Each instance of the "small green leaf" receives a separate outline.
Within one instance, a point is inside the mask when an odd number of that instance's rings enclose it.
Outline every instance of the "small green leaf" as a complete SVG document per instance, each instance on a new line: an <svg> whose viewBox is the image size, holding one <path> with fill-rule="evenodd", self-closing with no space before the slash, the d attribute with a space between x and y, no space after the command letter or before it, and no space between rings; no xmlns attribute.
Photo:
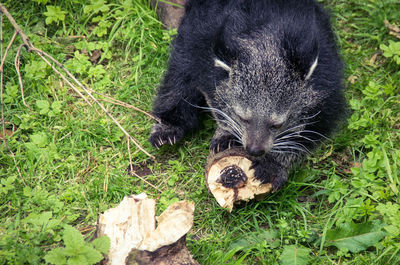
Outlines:
<svg viewBox="0 0 400 265"><path fill-rule="evenodd" d="M89 68L88 74L89 78L95 78L93 79L98 80L102 78L106 72L106 71L103 66L104 65L97 65L94 67Z"/></svg>
<svg viewBox="0 0 400 265"><path fill-rule="evenodd" d="M24 68L25 74L25 76L31 79L36 80L43 80L47 75L47 71L49 68L49 66L43 61L31 61L27 63Z"/></svg>
<svg viewBox="0 0 400 265"><path fill-rule="evenodd" d="M2 193L7 194L10 190L14 189L14 185L13 184L16 179L16 176L9 176L11 177L1 179L0 184L0 194Z"/></svg>
<svg viewBox="0 0 400 265"><path fill-rule="evenodd" d="M37 100L36 102L36 106L39 108L40 112L41 115L46 114L49 110L50 105L48 101L46 100Z"/></svg>
<svg viewBox="0 0 400 265"><path fill-rule="evenodd" d="M112 22L108 21L104 19L99 22L97 27L93 30L93 33L100 37L101 37L108 33L107 32L108 28L112 26L113 25Z"/></svg>
<svg viewBox="0 0 400 265"><path fill-rule="evenodd" d="M45 7L47 8L47 12L42 13L46 16L46 21L45 19L46 24L52 24L50 23L55 22L58 24L59 21L62 21L62 23L65 19L66 11L62 11L60 7L59 6L55 6L49 5Z"/></svg>
<svg viewBox="0 0 400 265"><path fill-rule="evenodd" d="M229 250L229 251L234 250L239 251L237 250L247 251L251 250L255 248L258 248L260 244L267 245L271 249L275 248L279 246L279 244L278 240L276 240L278 236L277 231L269 230L262 230L260 231L255 232L251 233L248 233L244 236L235 241L230 245Z"/></svg>
<svg viewBox="0 0 400 265"><path fill-rule="evenodd" d="M48 139L47 135L43 132L42 132L31 135L30 138L32 143L39 147L45 147L48 143Z"/></svg>
<svg viewBox="0 0 400 265"><path fill-rule="evenodd" d="M85 5L84 8L84 13L86 14L91 12L94 14L98 13L99 12L105 13L106 12L109 10L109 7L104 0L92 0L90 5Z"/></svg>
<svg viewBox="0 0 400 265"><path fill-rule="evenodd" d="M10 103L14 102L14 100L18 95L19 89L18 85L13 85L12 83L8 82L7 83L5 87L5 94L3 95L4 97L4 103Z"/></svg>
<svg viewBox="0 0 400 265"><path fill-rule="evenodd" d="M95 248L97 250L104 254L107 254L110 247L110 240L107 236L104 236L97 238L94 240L93 240L92 244Z"/></svg>
<svg viewBox="0 0 400 265"><path fill-rule="evenodd" d="M26 197L32 197L33 195L32 190L29 186L25 186L27 187L24 187L23 191L23 195Z"/></svg>
<svg viewBox="0 0 400 265"><path fill-rule="evenodd" d="M33 0L33 1L38 3L39 4L45 4L49 1L47 0Z"/></svg>
<svg viewBox="0 0 400 265"><path fill-rule="evenodd" d="M84 264L87 265L92 263L89 263L85 256L81 255L77 255L79 256L74 256L69 258L67 264L70 265L82 265Z"/></svg>
<svg viewBox="0 0 400 265"><path fill-rule="evenodd" d="M84 255L87 262L86 264L95 264L99 262L104 258L102 254L97 250L93 248L93 247L89 245L85 245L82 250L83 250Z"/></svg>
<svg viewBox="0 0 400 265"><path fill-rule="evenodd" d="M309 264L310 257L309 255L310 253L310 249L302 247L299 247L295 245L288 245L290 246L285 246L280 258L281 264L286 265L305 265Z"/></svg>
<svg viewBox="0 0 400 265"><path fill-rule="evenodd" d="M88 68L92 65L90 61L89 62L89 58L87 55L79 53L79 51L75 51L74 56L74 58L67 61L65 65L67 68L76 73L83 74L87 72Z"/></svg>
<svg viewBox="0 0 400 265"><path fill-rule="evenodd" d="M380 44L380 49L384 51L383 55L388 58L393 58L394 61L398 64L400 64L400 42L395 42L391 40L389 40L389 45Z"/></svg>
<svg viewBox="0 0 400 265"><path fill-rule="evenodd" d="M69 225L65 225L64 228L63 240L66 247L70 247L74 249L76 249L84 245L84 239L82 235L78 230L73 227Z"/></svg>
<svg viewBox="0 0 400 265"><path fill-rule="evenodd" d="M54 101L51 106L52 109L55 114L59 114L61 112L62 102L60 101Z"/></svg>
<svg viewBox="0 0 400 265"><path fill-rule="evenodd" d="M170 177L167 183L168 183L169 186L174 186L178 179L178 176L176 175L174 175Z"/></svg>
<svg viewBox="0 0 400 265"><path fill-rule="evenodd" d="M373 222L369 222L357 224L352 222L348 223L341 224L338 228L327 231L326 238L326 242L327 246L335 246L340 249L345 249L355 253L365 250L369 247L373 246L381 240L386 234L382 229L383 225L378 221Z"/></svg>
<svg viewBox="0 0 400 265"><path fill-rule="evenodd" d="M63 248L57 248L48 252L44 257L47 263L55 264L58 265L67 264L66 261L66 256Z"/></svg>

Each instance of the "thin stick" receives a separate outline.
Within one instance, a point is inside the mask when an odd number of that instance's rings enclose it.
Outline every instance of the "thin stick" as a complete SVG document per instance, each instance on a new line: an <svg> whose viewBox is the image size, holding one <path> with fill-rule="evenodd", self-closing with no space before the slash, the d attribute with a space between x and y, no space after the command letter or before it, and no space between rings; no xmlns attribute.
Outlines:
<svg viewBox="0 0 400 265"><path fill-rule="evenodd" d="M103 188L105 192L104 197L106 196L108 189L109 177L108 162L107 160L106 163L106 176L104 182Z"/></svg>
<svg viewBox="0 0 400 265"><path fill-rule="evenodd" d="M159 192L162 193L163 191L146 180L135 172L133 171L131 171L131 174L135 175L138 178L150 186L155 189Z"/></svg>
<svg viewBox="0 0 400 265"><path fill-rule="evenodd" d="M134 175L144 182L152 187L161 193L162 193L162 190L161 190L143 178L136 173L133 169L132 157L130 149L130 139L128 138L127 137L128 154L129 158L129 162L130 174Z"/></svg>
<svg viewBox="0 0 400 265"><path fill-rule="evenodd" d="M94 102L105 112L107 116L113 120L113 121L130 140L143 152L148 156L153 159L155 159L155 157L147 152L134 137L131 136L121 125L107 110L91 93L88 89L67 70L64 65L59 62L51 56L45 52L41 50L34 47L30 42L27 36L23 32L4 6L0 2L0 9L8 18L18 34L20 35L25 45L29 52L34 52L40 56L65 82L73 88L76 93L80 96L91 106L91 104L74 85L51 64L47 59L49 59L59 67L64 70L68 77L70 77Z"/></svg>
<svg viewBox="0 0 400 265"><path fill-rule="evenodd" d="M37 54L37 52L41 53L47 57L55 63L61 68L67 72L68 76L72 79L83 89L83 85L67 70L64 66L48 54L34 47L29 40L29 39L25 33L24 33L8 11L0 2L0 11L5 14L16 31L20 36L21 37L24 44L28 50L28 51L35 50ZM159 122L159 119L144 111L134 106L130 106L129 108L131 108L135 110L143 113ZM102 96L106 97L108 97L97 92L94 92L94 90L89 89L91 92L96 93ZM127 105L124 106L128 107Z"/></svg>
<svg viewBox="0 0 400 265"><path fill-rule="evenodd" d="M153 159L155 159L155 157L146 151L135 138L130 135L122 126L108 111L104 106L104 105L100 103L82 83L78 80L66 69L64 65L59 62L51 56L45 52L38 49L34 47L33 47L29 50L36 52L41 58L47 62L47 60L43 57L45 56L55 63L58 66L65 71L65 72L81 89L85 91L88 96L103 110L109 118L111 118L114 122L126 136L130 138L135 145L143 152L148 156ZM64 80L67 80L59 71L55 70ZM55 67L51 65L54 71ZM67 82L70 84L69 80Z"/></svg>
<svg viewBox="0 0 400 265"><path fill-rule="evenodd" d="M30 50L32 50L42 58L53 70L54 71L72 88L81 98L83 98L91 107L92 105L88 100L73 84L63 75L54 67L54 65L49 62L41 53L36 51L38 49L34 48Z"/></svg>
<svg viewBox="0 0 400 265"><path fill-rule="evenodd" d="M0 71L3 72L3 68L5 61L7 55L9 50L13 43L17 35L17 32L14 32L14 34L7 47L5 51L4 56L2 56L1 64L0 67Z"/></svg>
<svg viewBox="0 0 400 265"><path fill-rule="evenodd" d="M132 157L130 147L130 140L131 139L127 138L127 144L128 150L129 162L130 172L133 172L133 168Z"/></svg>
<svg viewBox="0 0 400 265"><path fill-rule="evenodd" d="M16 54L15 61L15 66L18 77L21 93L23 104L29 109L30 109L29 105L26 103L24 95L24 92L22 79L20 71L20 53L23 46L24 48L24 44L21 44L18 49Z"/></svg>
<svg viewBox="0 0 400 265"><path fill-rule="evenodd" d="M31 46L31 44L28 37L27 36L21 29L15 21L14 19L5 7L0 3L0 11L6 15L6 16L10 22L13 26L16 31L20 36L27 47Z"/></svg>
<svg viewBox="0 0 400 265"><path fill-rule="evenodd" d="M145 111L141 109L127 103L113 98L107 95L102 94L96 91L89 88L88 89L89 91L93 93L97 94L103 97L104 97L104 99L100 98L100 100L117 105L118 105L131 109L133 109L146 115L159 123L162 121L160 119Z"/></svg>
<svg viewBox="0 0 400 265"><path fill-rule="evenodd" d="M1 120L4 139L4 143L7 148L11 154L15 166L19 176L24 185L26 186L25 180L24 179L19 168L14 154L8 144L6 133L5 124L4 110L3 97L3 83L4 73L3 68L1 68L0 75L0 94L1 114ZM3 15L1 12L0 21L0 56L2 62L3 60ZM11 45L8 45L7 49L4 55L4 59L8 50ZM15 38L14 38L9 42L11 43L13 42Z"/></svg>

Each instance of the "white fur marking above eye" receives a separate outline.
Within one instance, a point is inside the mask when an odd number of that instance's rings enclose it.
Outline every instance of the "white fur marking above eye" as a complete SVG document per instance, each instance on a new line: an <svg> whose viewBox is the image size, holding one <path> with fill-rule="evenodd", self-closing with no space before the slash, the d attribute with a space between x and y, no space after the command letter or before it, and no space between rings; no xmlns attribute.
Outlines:
<svg viewBox="0 0 400 265"><path fill-rule="evenodd" d="M220 67L229 72L231 71L231 69L227 64L220 60L216 58L214 61L216 63L214 64L216 67Z"/></svg>
<svg viewBox="0 0 400 265"><path fill-rule="evenodd" d="M305 76L305 80L311 79L310 78L314 71L317 66L318 62L318 55L315 60L311 66L309 71L306 77Z"/></svg>

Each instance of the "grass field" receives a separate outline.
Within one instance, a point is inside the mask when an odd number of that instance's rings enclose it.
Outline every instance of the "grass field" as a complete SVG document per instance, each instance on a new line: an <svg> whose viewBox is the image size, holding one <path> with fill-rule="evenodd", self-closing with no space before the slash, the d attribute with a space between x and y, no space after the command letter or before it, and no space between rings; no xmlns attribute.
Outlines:
<svg viewBox="0 0 400 265"><path fill-rule="evenodd" d="M130 150L134 167L151 185L128 173L129 153L126 137L92 100L92 107L80 97L36 55L22 50L21 71L27 108L22 101L14 59L20 39L11 48L5 61L3 106L8 148L1 132L0 161L0 264L91 264L97 261L102 248L90 243L94 236L97 215L116 205L127 195L144 192L158 200L158 213L177 200L188 199L196 204L194 227L188 235L188 247L200 264L400 264L400 132L400 38L396 38L395 27L390 31L388 25L400 25L400 2L396 0L327 0L322 2L331 12L342 57L346 65L345 80L350 108L349 121L340 132L293 171L289 182L284 188L259 202L249 202L229 213L219 207L212 195L208 194L204 181L204 166L215 123L206 117L200 131L190 134L178 145L157 150L146 141L153 121L142 113L117 105L101 101L128 132L156 157L155 162L131 144ZM4 4L35 46L50 54L60 61L86 86L147 111L151 110L152 99L167 64L169 44L176 32L164 30L146 0L49 1L45 0L19 1L4 0ZM5 18L3 24L4 50L15 31ZM82 251L74 250L74 242L87 247Z"/></svg>

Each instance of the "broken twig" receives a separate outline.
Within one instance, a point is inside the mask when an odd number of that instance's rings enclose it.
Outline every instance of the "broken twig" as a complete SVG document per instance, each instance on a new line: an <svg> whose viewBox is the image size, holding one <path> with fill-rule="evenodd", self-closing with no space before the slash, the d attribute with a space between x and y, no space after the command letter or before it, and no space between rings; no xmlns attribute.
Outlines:
<svg viewBox="0 0 400 265"><path fill-rule="evenodd" d="M1 119L3 135L4 143L7 148L11 154L15 166L21 181L22 181L25 186L26 186L25 180L24 179L19 168L16 160L15 155L11 149L8 144L7 139L5 124L3 94L3 83L4 79L3 62L11 45L15 39L16 36L15 33L7 48L4 54L3 53L3 15L1 12L0 17L0 59L2 63L0 70L0 92L1 114Z"/></svg>
<svg viewBox="0 0 400 265"><path fill-rule="evenodd" d="M18 34L20 36L23 42L22 46L26 48L28 52L34 52L53 69L53 71L61 77L73 90L91 106L92 105L89 101L81 92L78 87L85 92L85 94L99 106L103 111L119 128L136 146L140 150L148 156L153 159L155 159L155 157L146 151L141 145L137 139L130 135L114 117L92 94L93 90L85 87L80 81L76 79L74 75L66 69L64 65L59 62L50 55L42 50L38 49L30 42L28 37L20 28L6 8L0 3L0 11L8 18L10 22L13 26L15 30L14 35L9 45L6 50L6 55L9 48L12 44ZM20 78L19 68L20 66L20 49L19 47L15 61L16 69L18 73L22 97L25 105L28 106L24 100L23 91L22 78ZM72 82L55 67L53 63L64 71L68 77L72 80ZM5 55L1 62L0 70L2 71L5 59ZM141 110L140 112L144 113L148 116L154 119L151 115ZM122 104L122 103L115 100L113 101ZM138 110L135 106L133 109ZM76 86L73 84L74 82Z"/></svg>

